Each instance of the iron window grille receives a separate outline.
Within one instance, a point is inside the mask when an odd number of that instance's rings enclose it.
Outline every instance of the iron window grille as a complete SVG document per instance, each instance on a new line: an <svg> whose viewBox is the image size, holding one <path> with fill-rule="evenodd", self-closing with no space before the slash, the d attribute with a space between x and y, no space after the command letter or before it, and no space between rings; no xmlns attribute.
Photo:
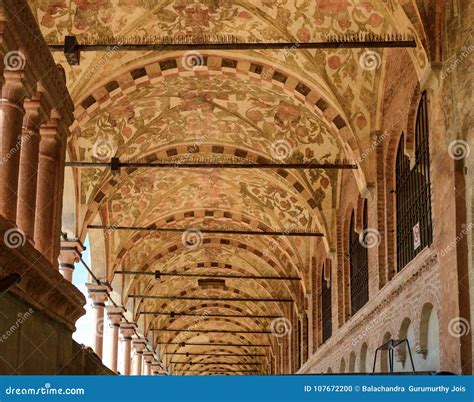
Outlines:
<svg viewBox="0 0 474 402"><path fill-rule="evenodd" d="M398 148L396 163L396 213L397 225L396 229L397 237L397 271L401 270L423 249L432 243L431 185L430 181L429 138L427 103L427 94L423 92L417 112L415 134L415 163L411 169L409 158L405 155L404 134L402 134Z"/></svg>
<svg viewBox="0 0 474 402"><path fill-rule="evenodd" d="M350 285L351 307L351 314L353 315L363 307L368 301L369 296L368 291L368 248L363 244L368 244L363 237L361 240L360 236L366 236L367 234L368 222L367 203L365 200L363 210L363 231L361 235L358 234L355 229L355 223L354 210L352 213L350 225L350 240L349 249L350 271Z"/></svg>
<svg viewBox="0 0 474 402"><path fill-rule="evenodd" d="M322 304L322 338L323 344L331 337L332 333L332 311L331 288L331 283L330 272L328 280L326 280L324 275L325 269L323 265L322 272L322 287L321 296Z"/></svg>

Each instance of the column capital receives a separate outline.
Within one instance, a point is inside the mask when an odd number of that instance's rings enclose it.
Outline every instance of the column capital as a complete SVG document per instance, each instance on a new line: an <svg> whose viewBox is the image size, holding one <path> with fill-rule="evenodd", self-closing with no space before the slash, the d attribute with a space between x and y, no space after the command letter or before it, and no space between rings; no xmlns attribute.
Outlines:
<svg viewBox="0 0 474 402"><path fill-rule="evenodd" d="M81 253L86 249L83 245L78 239L74 240L68 240L70 239L61 241L59 259L59 269L64 278L72 282L72 275L74 268L74 264L80 261Z"/></svg>
<svg viewBox="0 0 474 402"><path fill-rule="evenodd" d="M139 339L134 339L133 338L132 343L135 353L140 354L142 354L146 346L146 340L141 338L137 338Z"/></svg>
<svg viewBox="0 0 474 402"><path fill-rule="evenodd" d="M123 314L125 313L125 309L124 307L109 305L106 308L108 318L111 322L111 326L113 327L115 326L119 327L121 322L123 318Z"/></svg>
<svg viewBox="0 0 474 402"><path fill-rule="evenodd" d="M144 351L143 354L144 359L147 364L151 364L153 360L154 356L154 353L150 351Z"/></svg>
<svg viewBox="0 0 474 402"><path fill-rule="evenodd" d="M136 327L137 327L136 324L132 323L121 323L120 326L120 331L124 340L131 340L133 335L134 335Z"/></svg>
<svg viewBox="0 0 474 402"><path fill-rule="evenodd" d="M102 284L86 283L86 286L88 290L89 297L92 299L94 307L105 307L105 303L111 291L112 290L110 286L106 284Z"/></svg>

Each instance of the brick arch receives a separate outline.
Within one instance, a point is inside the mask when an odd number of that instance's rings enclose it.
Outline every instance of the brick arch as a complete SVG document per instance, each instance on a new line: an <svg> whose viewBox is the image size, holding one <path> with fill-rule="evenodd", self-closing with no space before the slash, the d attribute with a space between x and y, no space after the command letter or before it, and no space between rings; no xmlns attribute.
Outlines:
<svg viewBox="0 0 474 402"><path fill-rule="evenodd" d="M251 309L247 309L242 307L242 306L226 304L226 302L199 302L191 306L186 306L178 311L178 313L197 313L203 310L208 309L216 309L238 315L243 313L256 312ZM172 323L182 318L195 319L200 316L193 317L189 316L184 316L176 315L175 318L171 318L170 316L163 316L166 317L170 317L168 320L162 320ZM154 316L151 320L147 321L147 327L145 328L145 332L148 332L149 327L155 323L159 317ZM258 318L245 318L245 320L249 320L258 321L263 320ZM206 317L206 314L202 312L202 316Z"/></svg>
<svg viewBox="0 0 474 402"><path fill-rule="evenodd" d="M165 227L174 222L185 222L199 216L198 212L208 217L212 216L232 223L244 223L252 227L263 230L271 229L262 223L243 214L217 209L210 210L206 209L200 209L167 216L160 221L155 221L156 225ZM293 271L289 265L286 266L291 270L288 272L295 271L301 275L305 273L299 270L298 264L303 262L296 259L296 253L286 243L278 243L278 247L273 250L273 254L281 261L289 263L293 263ZM116 266L122 265L127 254L147 237L139 232L135 232L121 247L121 249L117 256ZM165 245L168 249L173 248L172 252L177 250L176 243L180 249L186 248L181 241L176 241L171 245ZM265 257L271 266L273 266L269 261L271 260L269 256L253 247L251 249L257 251L253 253L260 257ZM211 234L208 238L217 239L215 238L226 237L232 240L232 237L223 235ZM145 269L155 262L148 260L151 262L144 265ZM230 244L226 241L221 241L221 244ZM203 244L209 243L205 238ZM245 247L239 245L240 249Z"/></svg>
<svg viewBox="0 0 474 402"><path fill-rule="evenodd" d="M218 237L208 238L210 237L204 239L203 243L200 247L204 247L209 244L212 245L223 244L232 246L236 248L246 250L250 253L254 254L262 260L265 264L265 266L271 269L277 274L292 274L296 268L287 258L284 265L283 258L280 258L276 261L272 258L263 255L263 253L257 248L245 242L232 239L226 239L223 237ZM157 250L144 264L148 266L158 262L167 255L174 254L180 250L187 250L185 246L180 242L177 244L168 245L166 250ZM300 295L304 293L304 284L300 284L300 287L292 283L286 285L296 303L300 303L301 299ZM133 284L133 281L129 287L130 289Z"/></svg>
<svg viewBox="0 0 474 402"><path fill-rule="evenodd" d="M259 294L265 294L268 296L275 296L275 290L281 290L281 286L277 288L271 283L273 281L262 280L254 281L255 287L260 290ZM218 263L210 262L208 265L209 267L223 269L232 271L232 274L240 273L245 275L249 273L244 270L245 269L235 267L234 265L222 263ZM173 281L173 279L164 277L159 284L164 287L168 284L166 283ZM193 267L188 267L182 272L185 273L194 269ZM240 280L235 278L234 280L237 285ZM149 284L152 284L154 279L150 279ZM194 278L189 278L190 281L195 280ZM206 274L209 275L208 271Z"/></svg>
<svg viewBox="0 0 474 402"><path fill-rule="evenodd" d="M320 231L324 232L326 228L323 226L325 222L322 215L317 206L316 201L311 193L312 189L307 186L298 176L290 171L283 169L278 169L273 173L266 173L275 180L280 179L291 186L299 195L301 200L316 217L315 223ZM84 239L87 231L87 224L92 221L120 183L111 173L107 173L102 184L96 190L91 196L88 203L82 228L81 238ZM208 144L210 154L222 154L244 158L249 162L260 163L267 163L271 162L268 158L253 151L239 147L224 145L214 145ZM157 160L163 160L167 158L187 154L187 145L181 147L171 146L149 155L145 155L143 159L148 162L153 162ZM134 168L128 168L123 170L121 174L129 176L138 169ZM202 154L207 153L204 147ZM200 153L201 149L199 149L196 155Z"/></svg>
<svg viewBox="0 0 474 402"><path fill-rule="evenodd" d="M240 289L233 287L225 287L227 288L218 291L224 293L227 297L233 295L237 297L252 297L252 295ZM189 296L193 296L195 292L201 292L204 290L198 287L189 288L182 291L172 295L182 297ZM165 310L171 303L176 302L186 304L187 301L183 300L170 300L168 301L165 300L161 301L155 301L156 305L159 305L160 309ZM276 310L280 311L280 314L284 315L282 307L283 303L272 302L272 307L274 304ZM272 309L268 307L264 302L260 304L265 307L259 311L264 311L267 313L271 313ZM152 290L154 290L155 284L153 285L148 285L147 288L143 293L146 294ZM258 310L260 310L256 307L255 308L256 302L241 302L243 303L247 303L253 306L254 311ZM139 303L138 309L142 303L145 303L143 298ZM226 305L225 300L222 304Z"/></svg>
<svg viewBox="0 0 474 402"><path fill-rule="evenodd" d="M273 297L285 296L283 292L281 286L277 288L273 286L267 281L255 281L255 289L249 288L256 291L254 293L258 294L258 296ZM223 291L227 291L230 289L234 289L234 293L239 293L239 280L235 280L233 283L232 281L233 287L228 285L227 281L226 284L221 290ZM163 288L167 288L167 286L175 280L170 278L166 278L161 280L159 286ZM156 286L158 286L154 278L149 280L145 287L148 290L150 290ZM192 282L194 286L195 281L196 281L193 277L187 280ZM164 302L162 306L163 308L168 305L168 302ZM133 286L131 286L129 291L133 291ZM183 272L189 271L191 269L187 269ZM202 290L204 289L197 288L197 290ZM138 315L138 310L135 314ZM141 303L137 306L140 307Z"/></svg>
<svg viewBox="0 0 474 402"><path fill-rule="evenodd" d="M202 208L186 211L182 211L168 215L153 223L158 227L173 227L172 224L193 221L194 218L209 217L220 219L221 222L228 222L232 224L239 224L243 223L249 227L262 230L262 231L272 229L262 222L249 216L249 215L219 208L212 209ZM123 257L134 247L144 240L147 236L135 231L134 234L129 236L128 240L121 244L121 249L117 256L117 261L115 266L120 265L123 261ZM286 243L280 244L276 249L282 251L277 253L281 259L296 260L296 253ZM220 235L214 234L209 236L215 237ZM295 264L303 262L301 261L295 261ZM265 255L265 253L260 254Z"/></svg>
<svg viewBox="0 0 474 402"><path fill-rule="evenodd" d="M314 112L318 117L323 119L339 141L346 154L351 155L354 161L360 160L360 152L357 144L357 140L340 107L336 107L336 101L327 97L313 85L281 69L276 69L271 65L258 59L254 61L228 56L223 56L209 52L201 52L206 64L198 69L191 70L184 68L182 62L183 54L168 55L156 57L145 64L141 63L133 68L124 69L111 80L98 88L91 94L79 101L76 107L75 120L71 128L71 132L76 135L80 133L80 125L86 122L92 117L104 110L113 99L119 98L139 87L157 83L163 79L182 77L213 75L225 75L260 83L264 86L281 89L290 96L294 98ZM354 173L359 186L362 190L366 186L364 174L360 171ZM265 78L265 71L275 71L271 77ZM71 154L75 156L74 149L70 148Z"/></svg>

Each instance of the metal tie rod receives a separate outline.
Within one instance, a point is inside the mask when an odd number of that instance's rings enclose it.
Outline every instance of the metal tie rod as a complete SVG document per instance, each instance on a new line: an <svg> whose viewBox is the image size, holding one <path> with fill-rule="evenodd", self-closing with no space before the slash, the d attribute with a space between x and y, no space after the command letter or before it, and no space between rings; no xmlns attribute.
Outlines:
<svg viewBox="0 0 474 402"><path fill-rule="evenodd" d="M65 44L48 44L49 49L53 52L63 51L66 55L84 51L108 51L112 48L117 51L166 51L189 50L267 50L302 49L327 49L350 48L411 48L416 47L416 41L408 35L399 33L384 35L378 35L370 33L357 35L337 35L329 36L327 40L314 42L252 42L238 41L234 38L226 41L204 40L197 37L185 37L181 40L170 40L170 38L164 38L156 40L152 43L126 43L117 39L112 43L87 43L81 44L77 42L76 36L71 35L65 36ZM147 42L145 38L138 38L140 42Z"/></svg>
<svg viewBox="0 0 474 402"><path fill-rule="evenodd" d="M180 316L201 317L211 317L234 318L244 318L265 319L272 319L281 318L281 315L264 315L242 314L197 314L189 313L181 312L183 313L177 312L178 313L172 312L159 312L149 311L147 312L140 312L139 315L155 315L153 316L161 315L170 316L173 318Z"/></svg>
<svg viewBox="0 0 474 402"><path fill-rule="evenodd" d="M253 348L270 347L273 345L267 344L245 344L223 343L211 343L181 342L156 342L157 345L179 345L180 347L193 346L201 346L224 347L235 347L239 348L243 347L248 348Z"/></svg>
<svg viewBox="0 0 474 402"><path fill-rule="evenodd" d="M170 361L169 364L182 365L218 365L231 366L235 365L240 366L244 365L249 366L258 366L262 365L262 363L256 362L246 362L248 363L242 362L199 362L187 361L189 362L183 361Z"/></svg>
<svg viewBox="0 0 474 402"><path fill-rule="evenodd" d="M188 300L211 301L217 301L240 302L278 302L293 303L295 300L288 298L278 298L274 299L270 298L243 298L221 297L214 297L216 298L208 297L186 296L180 296L148 295L135 295L133 294L128 296L131 298L154 299L159 300Z"/></svg>
<svg viewBox="0 0 474 402"><path fill-rule="evenodd" d="M126 226L106 225L96 225L90 224L86 227L89 229L101 229L108 230L139 231L156 232L171 233L183 233L185 232L207 234L218 234L241 235L270 236L306 237L322 237L325 235L319 232L301 231L263 231L241 230L234 230L232 229L226 230L196 228L172 228L162 227L162 228L151 225L147 227Z"/></svg>
<svg viewBox="0 0 474 402"><path fill-rule="evenodd" d="M153 272L141 271L115 271L115 274L124 275L133 275L154 276L155 278L163 276L178 277L202 278L221 279L240 279L263 280L272 280L295 281L301 281L301 277L291 276L287 277L271 276L264 276L242 275L221 275L199 274L168 272L157 271Z"/></svg>
<svg viewBox="0 0 474 402"><path fill-rule="evenodd" d="M268 355L264 354L246 354L228 353L230 354L222 353L200 353L178 352L166 352L162 354L165 355L169 355L184 356L188 357L193 356L213 356L232 357L265 357Z"/></svg>
<svg viewBox="0 0 474 402"><path fill-rule="evenodd" d="M235 334L270 334L274 332L270 330L221 330L189 329L173 329L155 328L151 328L151 331L164 332L171 332L175 333L176 332L199 333L214 333Z"/></svg>
<svg viewBox="0 0 474 402"><path fill-rule="evenodd" d="M174 169L358 169L357 164L351 163L285 163L223 163L203 163L199 162L193 163L164 162L162 163L152 162L148 163L144 162L101 162L69 161L64 163L66 167L86 168L101 167L110 167L113 173L118 173L121 167L132 168L151 168Z"/></svg>

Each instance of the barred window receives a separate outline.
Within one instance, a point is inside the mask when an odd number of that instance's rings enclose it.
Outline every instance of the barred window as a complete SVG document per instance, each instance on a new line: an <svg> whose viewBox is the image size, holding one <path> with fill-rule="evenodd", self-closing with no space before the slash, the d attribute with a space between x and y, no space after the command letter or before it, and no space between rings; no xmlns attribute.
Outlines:
<svg viewBox="0 0 474 402"><path fill-rule="evenodd" d="M351 313L353 315L367 303L369 295L368 292L368 249L363 245L367 243L362 238L362 242L359 235L355 229L355 221L354 210L351 215L349 242L350 276ZM363 214L363 237L367 232L368 224L367 201L364 201Z"/></svg>
<svg viewBox="0 0 474 402"><path fill-rule="evenodd" d="M332 311L331 288L331 284L330 271L328 280L325 279L325 268L323 265L322 272L322 289L321 294L322 316L322 339L323 343L327 341L331 336L332 334Z"/></svg>
<svg viewBox="0 0 474 402"><path fill-rule="evenodd" d="M405 155L404 142L404 135L402 134L398 148L396 163L396 198L397 238L397 267L398 271L405 267L421 250L432 243L431 189L430 185L429 136L426 92L423 92L417 113L415 133L415 163L411 169L409 158Z"/></svg>

